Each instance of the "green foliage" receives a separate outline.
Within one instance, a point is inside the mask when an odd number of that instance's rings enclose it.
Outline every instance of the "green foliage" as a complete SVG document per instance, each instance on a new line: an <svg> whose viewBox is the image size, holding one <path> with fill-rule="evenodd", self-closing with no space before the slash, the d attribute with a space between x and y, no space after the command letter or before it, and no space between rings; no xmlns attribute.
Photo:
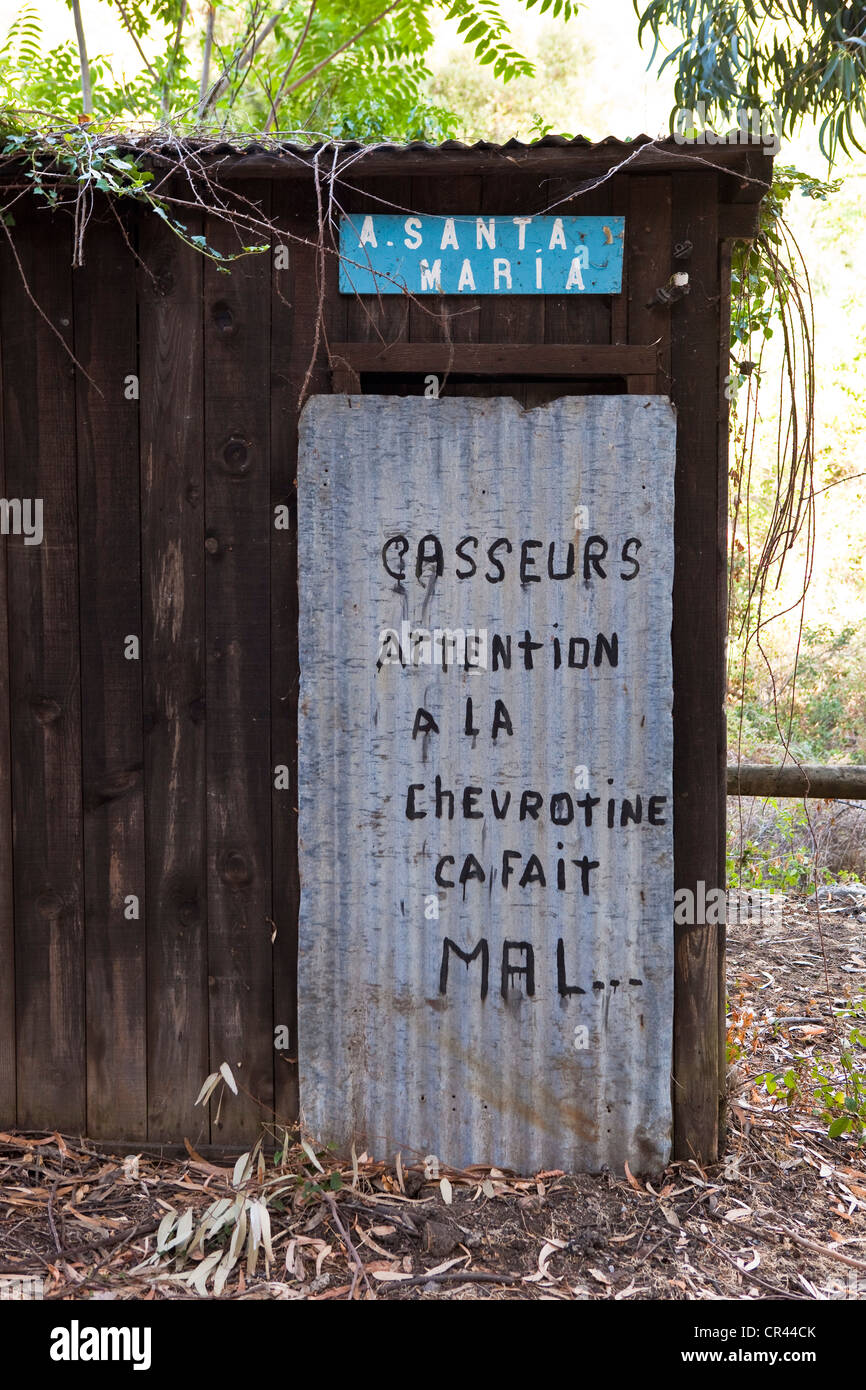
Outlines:
<svg viewBox="0 0 866 1390"><path fill-rule="evenodd" d="M447 19L460 19L456 29L467 45L474 45L474 57L483 67L491 63L493 75L507 82L519 75L534 75L534 66L514 50L506 40L507 26L495 0L454 0L447 12ZM571 18L572 6L569 0L555 0L555 15L563 14L564 19ZM551 0L542 0L540 14L551 8ZM526 0L528 9L538 0Z"/></svg>
<svg viewBox="0 0 866 1390"><path fill-rule="evenodd" d="M548 23L538 33L533 58L538 70L538 76L518 76L507 85L495 79L489 67L479 68L469 48L452 49L442 58L426 89L431 97L460 114L459 136L468 142L479 139L504 142L514 138L531 142L553 133L572 138L577 120L584 121L595 101L595 94L606 82L603 56L596 47L596 39L588 25L555 26Z"/></svg>
<svg viewBox="0 0 866 1390"><path fill-rule="evenodd" d="M860 128L866 120L866 5L855 0L715 0L633 0L639 19L639 37L653 38L652 64L668 36L680 37L659 65L659 74L673 68L676 110L702 109L729 122L742 109L770 113L778 119L782 132L792 133L805 118L820 119L819 144L830 160L840 150L862 149Z"/></svg>
<svg viewBox="0 0 866 1390"><path fill-rule="evenodd" d="M790 746L792 754L804 762L857 761L863 757L866 726L866 630L860 625L822 623L803 627L799 653L776 663L775 695L759 655L751 651L744 670L740 660L737 680L729 690L729 747L743 749L743 756L775 757L781 737L777 721L776 702L779 706L778 718L787 738L790 721ZM765 478L754 484L754 525L759 528L770 484ZM735 589L741 603L744 580L735 574Z"/></svg>
<svg viewBox="0 0 866 1390"><path fill-rule="evenodd" d="M756 1078L772 1098L783 1103L791 1110L805 1106L826 1125L829 1138L834 1139L849 1135L861 1144L866 1136L866 1011L866 999L837 1013L842 1035L842 1045L838 1059L828 1058L817 1052L810 1057L798 1056L783 1074L768 1072Z"/></svg>
<svg viewBox="0 0 866 1390"><path fill-rule="evenodd" d="M20 128L20 121L15 118L15 111L28 111L48 117L61 113L73 114L81 111L81 80L78 55L75 43L71 39L44 51L42 26L37 8L25 4L9 28L0 50L0 129ZM129 89L115 82L108 59L96 55L89 60L93 83L104 95L103 109L106 116L121 114Z"/></svg>
<svg viewBox="0 0 866 1390"><path fill-rule="evenodd" d="M773 273L775 268L784 257L782 229L794 193L816 201L824 202L841 187L841 180L822 181L790 165L774 164L772 185L761 203L759 233L756 244L737 242L732 259L731 288L732 311L731 330L732 353L748 345L755 334L766 340L772 337L780 308L786 304L791 291L790 281Z"/></svg>
<svg viewBox="0 0 866 1390"><path fill-rule="evenodd" d="M769 828L740 839L735 816L729 826L727 856L727 882L745 891L762 890L772 892L807 892L814 889L816 871L807 814L802 802L789 799L768 798L765 804L773 813ZM824 869L818 869L819 883L836 882L837 876Z"/></svg>
<svg viewBox="0 0 866 1390"><path fill-rule="evenodd" d="M823 755L851 745L862 730L866 709L863 687L863 647L862 634L857 626L849 624L836 631L827 623L805 628L797 676L798 691L795 701L795 714L799 727L808 732L813 747L818 754Z"/></svg>
<svg viewBox="0 0 866 1390"><path fill-rule="evenodd" d="M119 151L111 132L139 128L206 137L238 131L365 142L449 139L457 133L458 118L447 106L428 100L426 56L433 43L432 14L437 9L454 20L476 63L502 83L534 74L533 66L511 46L498 0L394 0L383 9L381 0L213 0L203 29L187 0L109 0L138 48L143 66L132 81L118 80L107 58L84 56L71 39L45 52L39 13L30 2L21 8L0 47L0 158L23 160L35 192L54 206L75 194L77 209L92 191L145 204L187 243L219 263L231 260L188 232L165 201L150 191L151 176ZM572 0L555 0L554 14L571 17ZM89 88L91 111L82 110L82 92ZM241 255L264 248L244 244Z"/></svg>
<svg viewBox="0 0 866 1390"><path fill-rule="evenodd" d="M168 204L149 190L154 174L139 168L132 156L120 154L116 144L103 142L86 127L59 132L52 132L34 137L32 133L11 131L1 138L0 156L14 156L23 161L35 195L53 207L66 200L71 185L77 195L91 191L109 195L119 201L130 200L144 204L165 221L182 241L216 263L220 270L242 256L268 250L265 244L243 245L237 253L225 254L211 247L203 236L190 234L186 226L172 213Z"/></svg>
<svg viewBox="0 0 866 1390"><path fill-rule="evenodd" d="M477 66L488 68L501 83L533 75L533 65L512 47L498 0L392 0L390 7L381 0L224 0L213 5L210 35L196 10L181 0L108 0L139 49L143 65L131 82L119 79L104 56L89 58L93 120L149 128L169 125L175 130L205 134L237 129L366 141L451 138L459 125L456 114L424 95L430 75L425 59L433 43L432 17L436 10L454 21ZM73 122L82 116L82 76L78 48L71 38L46 53L38 13L30 2L21 8L0 50L0 107ZM568 20L574 10L570 0L543 0L540 7ZM523 0L528 9L539 0Z"/></svg>

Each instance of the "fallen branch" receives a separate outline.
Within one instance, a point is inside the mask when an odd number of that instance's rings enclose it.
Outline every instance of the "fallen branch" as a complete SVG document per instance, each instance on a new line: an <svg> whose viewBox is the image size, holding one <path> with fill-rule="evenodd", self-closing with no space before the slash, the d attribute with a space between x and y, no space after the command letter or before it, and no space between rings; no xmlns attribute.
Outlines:
<svg viewBox="0 0 866 1390"><path fill-rule="evenodd" d="M334 1198L330 1194L326 1194L326 1200L339 1233L344 1242L348 1254L355 1264L370 1294L376 1298L363 1264L352 1241L348 1231L341 1221ZM357 1279L357 1275L352 1286L353 1291Z"/></svg>
<svg viewBox="0 0 866 1390"><path fill-rule="evenodd" d="M856 1259L850 1256L845 1255L831 1247L825 1247L785 1228L769 1227L764 1228L777 1234L782 1235L814 1253L834 1259L859 1270L866 1271L866 1261Z"/></svg>

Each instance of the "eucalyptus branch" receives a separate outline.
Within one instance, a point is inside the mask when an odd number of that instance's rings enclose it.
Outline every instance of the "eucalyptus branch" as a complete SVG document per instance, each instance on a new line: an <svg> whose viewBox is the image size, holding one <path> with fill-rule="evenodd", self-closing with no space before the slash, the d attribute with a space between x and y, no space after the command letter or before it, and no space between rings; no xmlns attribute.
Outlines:
<svg viewBox="0 0 866 1390"><path fill-rule="evenodd" d="M164 119L169 115L171 88L181 40L183 27L187 12L187 0L181 0L181 4L176 27L172 52L166 68L162 85L161 104Z"/></svg>
<svg viewBox="0 0 866 1390"><path fill-rule="evenodd" d="M237 50L230 68L224 68L223 72L211 88L201 108L201 116L205 114L225 92L231 81L231 70L238 71L245 62L249 66L254 60L263 44L273 31L280 17L289 4L289 0L283 1L255 38L247 38L251 34L255 34L255 19L249 27Z"/></svg>
<svg viewBox="0 0 866 1390"><path fill-rule="evenodd" d="M286 87L283 96L287 95L305 83L320 72L345 50L352 46L370 30L380 24L382 20L395 10L404 6L408 0L395 0L390 5L307 72Z"/></svg>
<svg viewBox="0 0 866 1390"><path fill-rule="evenodd" d="M122 22L133 42L147 70L156 83L159 79L159 75L148 60L126 10L123 0L114 0L121 17Z"/></svg>
<svg viewBox="0 0 866 1390"><path fill-rule="evenodd" d="M80 0L71 0L71 6L73 15L79 58L83 111L85 115L90 116L93 108L90 68L86 50L86 44L80 6Z"/></svg>
<svg viewBox="0 0 866 1390"><path fill-rule="evenodd" d="M200 121L203 117L208 88L215 19L215 9L212 2L208 6L199 95L198 115Z"/></svg>
<svg viewBox="0 0 866 1390"><path fill-rule="evenodd" d="M234 61L234 74L236 81L230 93L227 110L231 111L250 75L254 73L254 63L261 44L271 31L280 15L275 15L269 23L271 27L265 26L258 41L254 41L249 50L249 57L244 52ZM255 8L254 10L253 26L255 24ZM241 74L241 67L245 62L245 66Z"/></svg>
<svg viewBox="0 0 866 1390"><path fill-rule="evenodd" d="M307 37L317 5L318 0L312 0L305 25L281 79L279 87L275 96L271 102L271 115L266 126L266 131L272 130L277 123L278 115L278 109L284 94L286 82L300 54Z"/></svg>

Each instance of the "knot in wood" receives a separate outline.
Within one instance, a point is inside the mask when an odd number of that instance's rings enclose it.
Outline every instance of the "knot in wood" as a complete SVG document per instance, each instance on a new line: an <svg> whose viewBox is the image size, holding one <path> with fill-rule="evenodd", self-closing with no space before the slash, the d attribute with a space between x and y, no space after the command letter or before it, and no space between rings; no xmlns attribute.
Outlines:
<svg viewBox="0 0 866 1390"><path fill-rule="evenodd" d="M32 706L36 719L42 724L47 726L55 722L62 715L62 707L56 700L43 697L33 701Z"/></svg>
<svg viewBox="0 0 866 1390"><path fill-rule="evenodd" d="M59 918L67 907L67 901L63 894L49 887L37 897L35 906L40 917L47 921L55 920Z"/></svg>
<svg viewBox="0 0 866 1390"><path fill-rule="evenodd" d="M236 477L242 477L248 474L252 465L249 451L250 447L248 441L239 436L232 436L225 445L222 452L222 456L226 471Z"/></svg>
<svg viewBox="0 0 866 1390"><path fill-rule="evenodd" d="M234 336L236 329L231 309L225 301L218 301L212 306L211 313L212 321L221 336L226 337Z"/></svg>
<svg viewBox="0 0 866 1390"><path fill-rule="evenodd" d="M224 852L220 857L218 869L222 881L229 887L233 889L239 889L246 886L250 883L252 875L244 857L238 850Z"/></svg>

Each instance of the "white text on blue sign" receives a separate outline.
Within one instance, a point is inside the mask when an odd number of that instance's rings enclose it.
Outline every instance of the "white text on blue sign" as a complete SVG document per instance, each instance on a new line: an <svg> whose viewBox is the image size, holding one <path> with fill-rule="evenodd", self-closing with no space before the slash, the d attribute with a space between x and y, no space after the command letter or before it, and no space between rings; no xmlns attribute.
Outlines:
<svg viewBox="0 0 866 1390"><path fill-rule="evenodd" d="M624 235L624 217L552 216L399 215L356 214L341 218L339 288L342 293L373 294L428 294L509 295L616 294L621 291Z"/></svg>

